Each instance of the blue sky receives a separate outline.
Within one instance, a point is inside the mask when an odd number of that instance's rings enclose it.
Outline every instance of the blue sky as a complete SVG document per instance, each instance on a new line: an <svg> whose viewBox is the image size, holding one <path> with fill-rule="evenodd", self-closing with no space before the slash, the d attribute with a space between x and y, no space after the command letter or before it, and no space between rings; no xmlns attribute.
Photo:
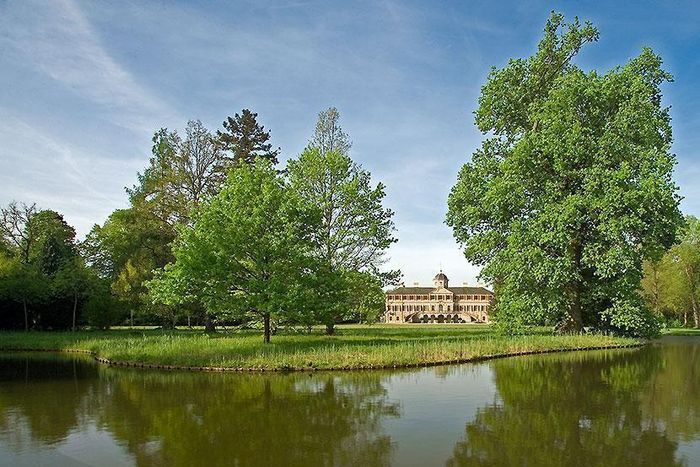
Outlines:
<svg viewBox="0 0 700 467"><path fill-rule="evenodd" d="M691 2L559 2L409 2L389 1L345 2L309 1L271 2L129 2L0 0L0 204L23 200L62 212L81 236L127 202L123 188L136 182L136 173L147 165L153 131L161 127L181 130L188 119L200 119L211 129L219 128L225 117L248 107L257 113L286 159L300 153L310 136L319 110L335 105L341 112L342 125L354 141L352 156L387 186L387 203L394 211L399 241L390 251L389 267L403 269L405 283L428 283L441 264L454 284L475 283L478 270L465 261L444 222L447 196L459 169L482 140L472 121L478 95L490 67L504 65L508 59L532 54L550 9L593 21L601 32L600 41L584 50L577 61L583 68L605 70L633 58L645 44L661 54L676 81L665 88L665 103L671 105L678 165L675 177L683 196L682 211L700 216L700 9Z"/></svg>

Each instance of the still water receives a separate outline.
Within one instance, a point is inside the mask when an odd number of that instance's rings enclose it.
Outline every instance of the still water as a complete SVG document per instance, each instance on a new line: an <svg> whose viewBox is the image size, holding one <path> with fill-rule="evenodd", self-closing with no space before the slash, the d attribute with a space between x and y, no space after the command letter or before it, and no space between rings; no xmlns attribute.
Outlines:
<svg viewBox="0 0 700 467"><path fill-rule="evenodd" d="M117 369L97 365L88 358L53 354L0 354L0 465L49 465L53 467L73 465L159 465L318 466L341 465L368 466L550 465L653 466L678 465L700 466L700 338L669 338L646 348L611 351L573 352L497 360L485 363L389 372L258 374L209 374Z"/></svg>

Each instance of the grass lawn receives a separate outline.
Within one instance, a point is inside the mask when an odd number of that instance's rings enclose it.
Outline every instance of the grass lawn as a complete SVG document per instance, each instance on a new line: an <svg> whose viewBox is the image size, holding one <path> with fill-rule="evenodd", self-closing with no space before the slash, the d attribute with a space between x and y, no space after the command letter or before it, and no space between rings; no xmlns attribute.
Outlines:
<svg viewBox="0 0 700 467"><path fill-rule="evenodd" d="M351 369L412 366L473 360L519 353L631 345L640 344L639 340L598 335L566 336L554 336L546 329L534 329L531 335L515 337L498 336L487 325L416 325L339 325L336 336L326 336L317 328L311 334L287 332L272 336L272 344L263 345L261 332L251 331L230 331L208 335L198 331L127 330L64 332L0 332L0 350L78 350L91 352L98 358L137 365L145 365L252 370L284 370Z"/></svg>

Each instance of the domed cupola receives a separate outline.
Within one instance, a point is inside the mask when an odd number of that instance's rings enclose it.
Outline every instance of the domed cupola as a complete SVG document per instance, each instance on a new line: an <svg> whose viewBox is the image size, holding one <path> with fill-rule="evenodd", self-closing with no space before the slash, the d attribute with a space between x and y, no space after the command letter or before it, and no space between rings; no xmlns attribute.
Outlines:
<svg viewBox="0 0 700 467"><path fill-rule="evenodd" d="M434 277L433 281L436 288L447 288L448 286L448 279L446 275L440 269L440 272Z"/></svg>

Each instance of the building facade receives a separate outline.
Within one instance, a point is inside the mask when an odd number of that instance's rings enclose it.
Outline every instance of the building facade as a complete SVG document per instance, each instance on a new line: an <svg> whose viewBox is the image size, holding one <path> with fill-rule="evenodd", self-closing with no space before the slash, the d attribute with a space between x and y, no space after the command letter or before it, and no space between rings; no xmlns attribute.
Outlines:
<svg viewBox="0 0 700 467"><path fill-rule="evenodd" d="M383 322L388 323L489 323L489 311L494 297L494 293L483 287L449 287L448 277L441 271L434 278L434 287L400 287L386 292L386 309Z"/></svg>

